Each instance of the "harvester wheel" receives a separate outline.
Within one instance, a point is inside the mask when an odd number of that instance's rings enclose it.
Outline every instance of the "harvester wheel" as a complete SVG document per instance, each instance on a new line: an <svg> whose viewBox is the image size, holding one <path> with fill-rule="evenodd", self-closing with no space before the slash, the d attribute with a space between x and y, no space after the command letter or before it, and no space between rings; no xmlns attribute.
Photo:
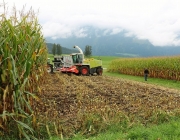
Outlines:
<svg viewBox="0 0 180 140"><path fill-rule="evenodd" d="M54 73L53 70L53 65L51 64L47 64L47 72L50 73Z"/></svg>
<svg viewBox="0 0 180 140"><path fill-rule="evenodd" d="M101 68L97 68L97 73L96 71L97 75L102 75L103 71L103 69Z"/></svg>
<svg viewBox="0 0 180 140"><path fill-rule="evenodd" d="M80 69L80 74L84 75L88 75L89 73L89 68L86 66L82 66Z"/></svg>
<svg viewBox="0 0 180 140"><path fill-rule="evenodd" d="M48 64L47 66L47 72L50 73L51 72L51 68Z"/></svg>

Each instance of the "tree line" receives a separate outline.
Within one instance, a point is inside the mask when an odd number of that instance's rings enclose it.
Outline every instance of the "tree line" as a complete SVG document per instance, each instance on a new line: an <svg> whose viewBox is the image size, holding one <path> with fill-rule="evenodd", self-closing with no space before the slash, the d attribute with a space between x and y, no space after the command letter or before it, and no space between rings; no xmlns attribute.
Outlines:
<svg viewBox="0 0 180 140"><path fill-rule="evenodd" d="M52 54L55 55L62 55L62 46L59 44L53 44L52 50ZM85 48L84 53L85 57L91 57L92 53L92 46L86 45Z"/></svg>
<svg viewBox="0 0 180 140"><path fill-rule="evenodd" d="M62 46L59 44L53 44L52 50L52 54L55 55L61 55L62 53Z"/></svg>

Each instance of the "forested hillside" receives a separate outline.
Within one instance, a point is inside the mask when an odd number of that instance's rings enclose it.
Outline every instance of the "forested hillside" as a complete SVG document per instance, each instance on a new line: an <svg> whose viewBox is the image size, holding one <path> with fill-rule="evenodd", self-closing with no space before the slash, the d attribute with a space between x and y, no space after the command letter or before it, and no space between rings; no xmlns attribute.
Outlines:
<svg viewBox="0 0 180 140"><path fill-rule="evenodd" d="M61 47L62 49L62 54L70 54L76 52L78 51L75 49L70 49L65 47ZM48 50L49 53L52 53L52 48L54 43L46 43Z"/></svg>

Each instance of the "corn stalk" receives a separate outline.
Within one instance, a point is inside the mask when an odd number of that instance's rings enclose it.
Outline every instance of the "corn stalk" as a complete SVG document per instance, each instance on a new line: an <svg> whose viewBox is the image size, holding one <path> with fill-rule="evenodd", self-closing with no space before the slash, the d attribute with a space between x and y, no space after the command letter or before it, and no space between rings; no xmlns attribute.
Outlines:
<svg viewBox="0 0 180 140"><path fill-rule="evenodd" d="M31 126L32 115L33 111L31 108L32 102L32 98L38 98L32 93L38 91L38 83L41 82L43 76L45 72L45 67L47 60L47 51L44 39L41 32L41 27L38 23L38 21L32 9L31 8L28 12L24 12L24 8L20 13L18 17L14 7L14 14L8 18L9 17L4 14L1 15L0 28L0 127L2 131L2 134L4 134L17 129L19 133L19 137L26 137L26 139L34 138L34 132Z"/></svg>

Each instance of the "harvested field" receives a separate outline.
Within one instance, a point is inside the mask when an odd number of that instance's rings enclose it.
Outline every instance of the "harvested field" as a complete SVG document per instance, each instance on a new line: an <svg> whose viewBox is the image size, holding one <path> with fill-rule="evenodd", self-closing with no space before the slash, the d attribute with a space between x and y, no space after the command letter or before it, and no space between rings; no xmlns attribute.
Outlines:
<svg viewBox="0 0 180 140"><path fill-rule="evenodd" d="M41 85L41 93L38 94L40 100L34 104L35 111L43 123L54 122L57 126L56 133L60 133L64 135L69 135L75 133L79 131L83 131L82 133L86 134L90 132L96 134L98 129L105 129L105 125L107 125L114 122L114 123L121 122L125 117L129 124L129 125L135 122L140 122L143 124L152 123L156 124L161 122L159 121L168 121L168 117L175 115L179 115L180 101L180 91L166 88L145 83L143 83L117 78L105 76L84 76L68 75L59 73L47 75L47 78L45 84ZM97 117L92 117L92 114L96 116Z"/></svg>

